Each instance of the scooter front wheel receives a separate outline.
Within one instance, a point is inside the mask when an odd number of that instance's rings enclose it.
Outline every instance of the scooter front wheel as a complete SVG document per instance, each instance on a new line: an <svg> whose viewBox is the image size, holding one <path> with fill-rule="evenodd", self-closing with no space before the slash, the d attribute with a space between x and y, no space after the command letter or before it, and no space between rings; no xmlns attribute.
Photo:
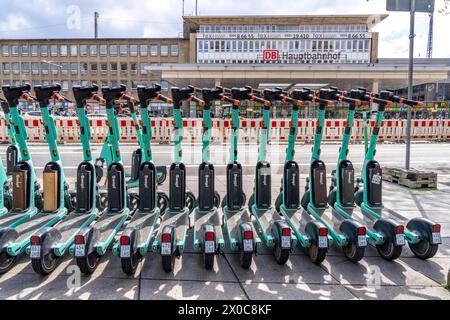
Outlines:
<svg viewBox="0 0 450 320"><path fill-rule="evenodd" d="M414 255L419 258L423 260L425 260L434 257L438 250L438 245L436 244L431 244L431 242L427 240L423 239L419 241L421 242L415 243L417 244L408 243L409 246Z"/></svg>
<svg viewBox="0 0 450 320"><path fill-rule="evenodd" d="M401 256L402 250L402 246L397 246L391 241L384 241L386 242L381 245L377 245L376 248L380 256L384 259L390 261L392 261L396 259Z"/></svg>
<svg viewBox="0 0 450 320"><path fill-rule="evenodd" d="M3 274L7 272L14 266L16 259L16 257L14 256L9 255L7 252L3 252L1 253L0 254L0 274Z"/></svg>
<svg viewBox="0 0 450 320"><path fill-rule="evenodd" d="M365 247L359 247L354 243L350 243L343 248L343 251L346 258L350 261L355 263L360 261L364 256L365 251Z"/></svg>
<svg viewBox="0 0 450 320"><path fill-rule="evenodd" d="M139 252L135 252L137 253L132 254L130 258L121 258L121 264L123 272L128 275L134 275L141 259Z"/></svg>
<svg viewBox="0 0 450 320"><path fill-rule="evenodd" d="M307 252L310 259L314 264L321 264L324 260L326 256L327 250L328 249L320 248L319 248L317 244L314 243L309 247Z"/></svg>
<svg viewBox="0 0 450 320"><path fill-rule="evenodd" d="M81 272L85 274L92 274L95 270L97 268L100 257L96 252L91 253L85 257L77 257L76 260L77 264L80 269Z"/></svg>
<svg viewBox="0 0 450 320"><path fill-rule="evenodd" d="M247 252L241 251L240 254L240 263L243 269L249 269L252 263L253 257L253 252Z"/></svg>
<svg viewBox="0 0 450 320"><path fill-rule="evenodd" d="M164 271L168 273L172 271L173 269L174 263L174 259L173 255L163 255L162 257L161 255L162 261L162 266Z"/></svg>
<svg viewBox="0 0 450 320"><path fill-rule="evenodd" d="M280 265L284 265L287 261L289 258L290 253L290 249L285 249L281 248L278 244L275 244L274 249L274 255L276 262Z"/></svg>
<svg viewBox="0 0 450 320"><path fill-rule="evenodd" d="M210 270L212 270L214 266L214 262L215 254L213 253L205 253L203 254L204 258L205 269Z"/></svg>
<svg viewBox="0 0 450 320"><path fill-rule="evenodd" d="M57 265L57 257L51 252L42 257L42 258L35 259L35 258L31 259L31 262L33 270L38 274L43 275L47 275L51 273L56 269Z"/></svg>

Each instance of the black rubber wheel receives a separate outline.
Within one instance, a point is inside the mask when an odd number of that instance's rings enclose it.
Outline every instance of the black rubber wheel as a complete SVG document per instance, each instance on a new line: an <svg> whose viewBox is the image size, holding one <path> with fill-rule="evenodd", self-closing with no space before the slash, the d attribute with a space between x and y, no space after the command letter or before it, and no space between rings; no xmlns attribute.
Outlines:
<svg viewBox="0 0 450 320"><path fill-rule="evenodd" d="M354 198L356 205L360 207L363 202L364 198L364 194L362 189L360 190L359 190L354 194Z"/></svg>
<svg viewBox="0 0 450 320"><path fill-rule="evenodd" d="M92 274L98 266L98 262L100 261L100 257L96 252L92 252L86 257L78 257L76 258L76 262L82 273L87 274Z"/></svg>
<svg viewBox="0 0 450 320"><path fill-rule="evenodd" d="M250 210L253 205L255 201L254 199L255 197L254 193L252 193L248 201L247 206L248 204L248 206Z"/></svg>
<svg viewBox="0 0 450 320"><path fill-rule="evenodd" d="M128 275L134 275L141 259L141 256L139 252L136 252L132 254L130 258L121 258L121 264L123 272Z"/></svg>
<svg viewBox="0 0 450 320"><path fill-rule="evenodd" d="M214 193L214 205L217 209L220 205L221 199L220 195L216 190Z"/></svg>
<svg viewBox="0 0 450 320"><path fill-rule="evenodd" d="M390 261L392 261L400 257L402 250L403 246L397 246L391 241L385 241L385 243L381 245L377 245L376 248L380 256L384 259Z"/></svg>
<svg viewBox="0 0 450 320"><path fill-rule="evenodd" d="M303 194L303 196L301 200L301 205L304 210L307 211L307 208L310 201L310 192L309 190L307 191Z"/></svg>
<svg viewBox="0 0 450 320"><path fill-rule="evenodd" d="M171 272L172 272L174 264L174 259L173 255L163 255L161 256L162 260L162 267L164 271L168 273Z"/></svg>
<svg viewBox="0 0 450 320"><path fill-rule="evenodd" d="M225 194L224 198L222 200L221 204L222 210L227 204L227 195ZM242 197L241 206L244 206L246 202L246 194L244 193L242 193Z"/></svg>
<svg viewBox="0 0 450 320"><path fill-rule="evenodd" d="M326 248L319 248L317 244L315 243L314 243L307 249L307 253L312 263L313 262L315 264L321 264L324 260L326 256L327 250Z"/></svg>
<svg viewBox="0 0 450 320"><path fill-rule="evenodd" d="M284 265L287 261L289 258L290 253L290 249L285 249L281 248L278 244L275 244L273 251L274 256L276 261L279 265Z"/></svg>
<svg viewBox="0 0 450 320"><path fill-rule="evenodd" d="M350 261L355 263L360 261L364 256L365 251L365 247L358 247L355 242L347 245L342 249L346 258Z"/></svg>
<svg viewBox="0 0 450 320"><path fill-rule="evenodd" d="M167 172L163 171L159 171L161 172L157 172L157 183L158 185L162 185L165 181L167 176Z"/></svg>
<svg viewBox="0 0 450 320"><path fill-rule="evenodd" d="M160 210L160 215L163 215L167 207L169 202L169 198L166 193L162 192L158 192L157 195L157 206Z"/></svg>
<svg viewBox="0 0 450 320"><path fill-rule="evenodd" d="M422 238L422 239L419 243L415 244L409 243L408 244L411 250L415 256L423 260L426 260L430 258L434 257L438 250L438 244L431 244L430 241L426 240Z"/></svg>
<svg viewBox="0 0 450 320"><path fill-rule="evenodd" d="M127 205L130 210L131 211L133 212L138 209L139 205L139 195L136 193L128 193L128 203Z"/></svg>
<svg viewBox="0 0 450 320"><path fill-rule="evenodd" d="M33 270L38 274L43 275L47 275L51 273L56 269L58 260L56 256L55 256L53 252L51 252L38 259L31 259L31 262Z"/></svg>
<svg viewBox="0 0 450 320"><path fill-rule="evenodd" d="M14 265L16 261L16 257L14 256L9 255L7 252L3 252L1 253L0 254L0 274L3 274L9 271Z"/></svg>
<svg viewBox="0 0 450 320"><path fill-rule="evenodd" d="M334 207L335 202L336 204L337 198L337 191L338 190L335 189L331 190L327 198L327 201L330 206L330 207Z"/></svg>
<svg viewBox="0 0 450 320"><path fill-rule="evenodd" d="M108 202L107 192L100 192L97 194L96 205L97 209L101 212L107 208Z"/></svg>
<svg viewBox="0 0 450 320"><path fill-rule="evenodd" d="M281 192L277 197L275 203L275 208L278 213L281 213L282 196Z"/></svg>
<svg viewBox="0 0 450 320"><path fill-rule="evenodd" d="M38 192L35 192L35 204L36 208L40 211L42 211L44 206L44 200L42 195L40 191L36 191Z"/></svg>
<svg viewBox="0 0 450 320"><path fill-rule="evenodd" d="M247 252L241 251L240 254L240 263L243 269L249 269L252 263L253 256L253 252Z"/></svg>
<svg viewBox="0 0 450 320"><path fill-rule="evenodd" d="M187 192L186 193L186 206L189 210L189 213L191 213L195 207L196 201L196 199L193 193L189 191Z"/></svg>
<svg viewBox="0 0 450 320"><path fill-rule="evenodd" d="M215 253L204 253L203 255L204 259L205 269L210 270L212 270L214 266Z"/></svg>

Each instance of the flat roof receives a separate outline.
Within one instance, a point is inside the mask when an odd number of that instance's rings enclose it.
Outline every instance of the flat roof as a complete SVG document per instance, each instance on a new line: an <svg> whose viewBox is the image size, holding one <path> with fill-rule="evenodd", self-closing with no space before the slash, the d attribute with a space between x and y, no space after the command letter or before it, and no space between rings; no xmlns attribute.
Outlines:
<svg viewBox="0 0 450 320"><path fill-rule="evenodd" d="M183 16L184 24L191 29L197 29L200 24L208 25L215 24L222 24L226 25L231 24L257 25L260 24L279 25L288 24L351 24L369 24L373 27L388 17L388 14L376 14L377 19L372 18L376 15L239 15L203 16Z"/></svg>

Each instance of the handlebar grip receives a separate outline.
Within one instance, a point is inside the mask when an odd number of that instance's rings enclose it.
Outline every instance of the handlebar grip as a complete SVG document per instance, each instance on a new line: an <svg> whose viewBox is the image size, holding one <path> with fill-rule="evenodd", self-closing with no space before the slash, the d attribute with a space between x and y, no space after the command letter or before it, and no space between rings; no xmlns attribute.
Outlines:
<svg viewBox="0 0 450 320"><path fill-rule="evenodd" d="M238 100L233 99L224 95L223 95L221 99L222 101L226 101L230 103L231 103L236 106L240 106L240 101Z"/></svg>
<svg viewBox="0 0 450 320"><path fill-rule="evenodd" d="M422 102L408 99L400 98L399 101L399 103L402 103L409 106L423 106L423 103Z"/></svg>
<svg viewBox="0 0 450 320"><path fill-rule="evenodd" d="M63 102L67 100L63 95L57 92L54 92L52 97L51 98L55 99L59 102Z"/></svg>
<svg viewBox="0 0 450 320"><path fill-rule="evenodd" d="M392 101L390 101L378 98L372 96L370 99L370 102L377 103L383 105L385 105L389 106L393 104Z"/></svg>
<svg viewBox="0 0 450 320"><path fill-rule="evenodd" d="M270 101L264 99L253 95L251 97L251 101L257 102L262 104L266 107L269 107L271 105Z"/></svg>
<svg viewBox="0 0 450 320"><path fill-rule="evenodd" d="M99 94L94 93L91 97L90 100L94 100L99 102L99 104L106 104L106 100L98 95Z"/></svg>
<svg viewBox="0 0 450 320"><path fill-rule="evenodd" d="M155 100L160 100L166 103L171 104L173 103L173 100L172 99L161 94L158 94L155 98Z"/></svg>
<svg viewBox="0 0 450 320"><path fill-rule="evenodd" d="M27 92L23 92L21 96L21 98L25 100L29 103L31 104L32 103L37 99L29 93Z"/></svg>
<svg viewBox="0 0 450 320"><path fill-rule="evenodd" d="M124 100L129 101L129 102L134 104L135 103L138 101L133 97L126 94L122 94L122 97L121 95L120 100Z"/></svg>
<svg viewBox="0 0 450 320"><path fill-rule="evenodd" d="M334 101L323 99L316 96L314 96L312 100L312 102L315 102L326 105L327 106L331 106L335 104Z"/></svg>
<svg viewBox="0 0 450 320"><path fill-rule="evenodd" d="M193 95L191 95L188 100L188 101L192 101L197 103L199 105L197 106L203 107L205 105L205 101L201 99L196 97Z"/></svg>
<svg viewBox="0 0 450 320"><path fill-rule="evenodd" d="M341 102L345 102L351 104L357 105L358 106L362 104L362 101L358 99L356 99L350 98L342 95L339 97L339 101Z"/></svg>

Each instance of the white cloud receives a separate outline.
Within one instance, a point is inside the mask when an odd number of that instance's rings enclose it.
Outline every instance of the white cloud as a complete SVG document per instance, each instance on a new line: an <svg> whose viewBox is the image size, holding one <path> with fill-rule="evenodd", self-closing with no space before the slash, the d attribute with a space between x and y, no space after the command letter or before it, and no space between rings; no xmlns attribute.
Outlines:
<svg viewBox="0 0 450 320"><path fill-rule="evenodd" d="M2 21L0 21L0 32L3 33L7 34L8 32L30 27L30 25L26 18L24 16L12 14L10 14Z"/></svg>

